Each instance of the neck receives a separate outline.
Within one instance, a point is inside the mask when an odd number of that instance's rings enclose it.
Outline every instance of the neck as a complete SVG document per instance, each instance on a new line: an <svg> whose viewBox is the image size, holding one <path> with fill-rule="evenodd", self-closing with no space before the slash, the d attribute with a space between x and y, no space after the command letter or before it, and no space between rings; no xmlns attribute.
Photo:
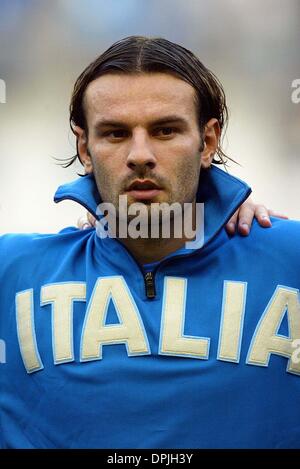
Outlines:
<svg viewBox="0 0 300 469"><path fill-rule="evenodd" d="M161 260L168 255L174 252L178 249L184 246L186 239L137 239L127 238L125 239L119 239L122 243L131 253L137 261L141 264L145 264L155 262Z"/></svg>
<svg viewBox="0 0 300 469"><path fill-rule="evenodd" d="M196 229L197 225L200 221L198 215L196 217L195 202L194 200L190 207L190 216L184 217L180 216L181 233L180 237L176 237L174 233L176 232L174 219L170 227L170 236L167 238L162 237L136 238L129 237L125 238L119 238L120 242L128 249L139 263L143 264L155 262L161 260L168 255L183 247L186 242L195 238ZM189 219L189 223L193 230L189 232L190 236L187 238L184 223L186 219ZM188 209L185 214L188 212Z"/></svg>

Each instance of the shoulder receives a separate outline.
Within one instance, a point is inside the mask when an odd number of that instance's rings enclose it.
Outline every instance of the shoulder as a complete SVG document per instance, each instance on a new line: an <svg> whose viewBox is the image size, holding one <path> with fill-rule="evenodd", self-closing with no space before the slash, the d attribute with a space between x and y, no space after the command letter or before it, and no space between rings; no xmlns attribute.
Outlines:
<svg viewBox="0 0 300 469"><path fill-rule="evenodd" d="M42 234L36 233L24 234L16 233L1 235L0 238L0 268L3 272L3 268L11 266L16 266L22 264L35 262L49 258L54 255L61 255L61 252L66 252L66 249L71 249L73 245L81 242L85 242L92 235L94 230L80 230L72 228L67 228L58 233L50 234Z"/></svg>
<svg viewBox="0 0 300 469"><path fill-rule="evenodd" d="M300 230L300 220L296 220L288 219L289 220L273 217L271 217L272 224L273 228L283 229Z"/></svg>
<svg viewBox="0 0 300 469"><path fill-rule="evenodd" d="M288 220L272 217L271 218L272 226L269 228L264 228L260 226L256 220L254 221L253 226L253 234L256 237L280 239L283 242L291 237L296 240L300 240L299 238L300 234L300 221L296 220Z"/></svg>
<svg viewBox="0 0 300 469"><path fill-rule="evenodd" d="M273 217L271 218L272 226L269 228L262 228L256 220L253 224L253 228L248 237L244 237L243 243L246 248L251 248L257 251L261 251L265 253L269 252L270 255L281 256L279 255L287 256L291 262L293 258L299 262L300 254L300 221L292 220L285 220Z"/></svg>
<svg viewBox="0 0 300 469"><path fill-rule="evenodd" d="M274 237L274 238L282 243L291 242L291 241L295 242L299 244L300 240L300 221L296 220L287 220L271 217L272 227L266 231L270 230L270 236Z"/></svg>

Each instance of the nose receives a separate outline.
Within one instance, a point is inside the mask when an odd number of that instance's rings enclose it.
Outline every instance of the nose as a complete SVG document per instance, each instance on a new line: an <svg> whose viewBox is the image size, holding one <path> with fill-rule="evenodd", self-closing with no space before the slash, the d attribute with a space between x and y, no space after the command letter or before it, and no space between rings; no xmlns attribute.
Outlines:
<svg viewBox="0 0 300 469"><path fill-rule="evenodd" d="M127 158L127 166L131 169L137 171L144 171L147 169L153 169L156 165L156 160L155 156L151 147L151 143L148 136L145 132L141 131L137 131L132 137L131 145L129 151Z"/></svg>

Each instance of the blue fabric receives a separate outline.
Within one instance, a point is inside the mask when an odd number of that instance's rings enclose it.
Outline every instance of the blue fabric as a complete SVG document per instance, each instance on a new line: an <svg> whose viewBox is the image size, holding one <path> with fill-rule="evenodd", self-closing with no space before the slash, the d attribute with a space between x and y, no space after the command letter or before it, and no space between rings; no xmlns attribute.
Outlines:
<svg viewBox="0 0 300 469"><path fill-rule="evenodd" d="M119 241L110 238L100 239L94 229L81 231L72 229L56 234L11 234L0 237L0 322L0 338L6 342L6 364L0 364L1 445L6 448L300 448L300 376L286 371L288 358L272 353L267 366L246 364L247 354L257 325L278 285L299 290L300 276L300 222L272 219L273 228L263 229L255 222L249 237L228 236L224 228L226 222L250 192L248 185L214 167L201 175L197 200L205 202L205 245L197 251L176 253L154 267L156 294L154 299L147 299L142 269ZM124 343L103 345L103 358L80 362L80 344L86 311L97 279L122 276L137 307L150 348L150 354L130 356ZM208 359L159 354L159 349L165 281L171 277L187 279L184 336L210 338ZM72 322L74 350L74 361L55 364L53 353L51 304L40 305L41 286L62 282L86 282L86 301L74 301ZM224 281L238 281L248 284L240 356L237 362L218 360L218 352ZM16 323L16 293L33 289L34 321L36 342L43 369L27 373L21 356ZM100 200L92 177L86 177L58 189L55 201L72 198L94 213ZM116 305L111 300L107 309L106 324L118 324ZM284 322L279 332L282 336L289 331Z"/></svg>
<svg viewBox="0 0 300 469"><path fill-rule="evenodd" d="M145 272L152 272L160 263L160 261L156 261L158 262L154 262L146 264L143 265L143 268ZM177 251L176 252L177 254Z"/></svg>

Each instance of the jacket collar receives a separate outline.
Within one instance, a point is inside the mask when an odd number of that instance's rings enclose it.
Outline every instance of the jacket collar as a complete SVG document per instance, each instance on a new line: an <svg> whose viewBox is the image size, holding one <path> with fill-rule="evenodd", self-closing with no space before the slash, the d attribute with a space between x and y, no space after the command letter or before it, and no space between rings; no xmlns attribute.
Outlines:
<svg viewBox="0 0 300 469"><path fill-rule="evenodd" d="M245 200L251 192L250 188L246 183L213 165L209 170L202 170L200 177L200 182L197 194L197 201L205 204L205 232L204 245L220 231L237 209ZM72 200L80 204L95 217L98 218L96 213L97 207L101 202L100 196L93 175L87 175L72 182L63 185L58 188L53 199L56 203L67 199Z"/></svg>

